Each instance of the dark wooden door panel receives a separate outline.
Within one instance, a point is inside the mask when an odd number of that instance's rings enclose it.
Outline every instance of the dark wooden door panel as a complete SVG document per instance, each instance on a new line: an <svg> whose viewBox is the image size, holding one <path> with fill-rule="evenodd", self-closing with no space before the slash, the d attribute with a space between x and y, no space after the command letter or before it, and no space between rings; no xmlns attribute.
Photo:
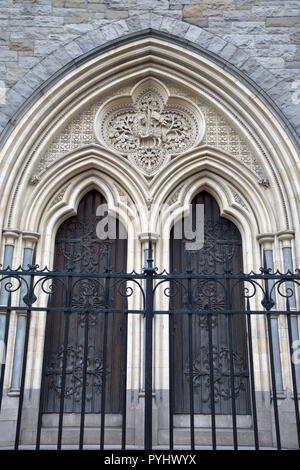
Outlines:
<svg viewBox="0 0 300 470"><path fill-rule="evenodd" d="M54 270L65 271L72 267L74 273L91 273L104 272L107 262L107 251L111 251L111 264L113 271L118 272L126 269L127 247L127 239L101 240L96 235L96 227L102 217L96 217L96 210L99 205L106 202L101 194L94 190L86 195L80 202L77 215L66 220L60 227L56 236ZM69 318L69 330L67 352L66 381L64 411L71 413L79 413L81 408L84 344L85 315L81 313L72 313ZM122 365L124 360L123 353L123 314L108 313L107 349L106 390L106 412L117 413L121 411L122 393ZM91 312L88 316L88 354L86 400L86 412L96 413L100 412L103 374L104 312L97 313ZM65 327L66 323L66 313L53 311L51 315L46 373L46 390L44 404L44 412L59 412ZM88 300L91 307L100 308L104 292L103 280L99 281L82 280L73 276L72 283L71 307L76 308L83 308ZM52 297L51 307L61 307L65 305L65 291L58 282L55 292ZM122 296L115 295L112 289L112 296L115 297L114 308L119 309L124 308ZM117 236L120 229L117 221Z"/></svg>
<svg viewBox="0 0 300 470"><path fill-rule="evenodd" d="M244 303L241 284L236 286L230 299L225 294L225 290L222 285L215 281L210 280L205 282L192 280L192 290L196 310L212 309L217 311L211 316L213 347L213 361L215 405L216 414L231 414L230 366L228 316L225 314L229 299L232 309L244 310ZM242 260L242 243L239 231L233 223L226 219L221 217L218 205L212 196L206 192L202 192L192 201L193 213L193 224L195 224L196 204L204 204L204 246L201 250L190 251L191 266L196 273L224 273L226 259L233 272L239 272L243 269ZM210 414L211 408L209 353L209 343L207 314L192 314L193 370L194 400L195 413ZM189 372L189 336L188 315L174 315L173 369L175 413L189 413L190 409ZM241 315L235 315L232 320L232 331L235 386L236 410L238 414L248 414L250 410L249 383L246 330L245 318ZM185 272L187 265L187 254L184 237L180 239L174 239L174 228L171 234L170 246L171 262L171 271ZM185 309L185 295L183 287L181 292L173 298L173 308ZM232 283L227 286L229 293L233 287ZM181 231L184 235L184 226Z"/></svg>

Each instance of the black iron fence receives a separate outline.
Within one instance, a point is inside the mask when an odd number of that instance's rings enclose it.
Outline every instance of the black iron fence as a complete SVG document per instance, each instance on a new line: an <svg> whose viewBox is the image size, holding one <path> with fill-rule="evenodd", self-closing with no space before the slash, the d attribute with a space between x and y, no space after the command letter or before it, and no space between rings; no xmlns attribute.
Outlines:
<svg viewBox="0 0 300 470"><path fill-rule="evenodd" d="M300 449L299 388L299 355L295 348L299 336L297 324L300 311L296 306L299 300L300 272L274 273L263 267L259 273L233 273L227 263L221 273L194 272L188 252L186 271L179 273L158 272L153 266L151 241L150 239L147 264L142 273L113 272L110 266L109 251L106 270L101 273L88 273L74 272L71 265L69 271L61 272L42 270L34 263L26 269L9 267L0 271L8 300L0 313L5 316L4 344L9 342L11 313L23 312L26 316L18 405L15 432L15 450L22 444L25 384L31 321L33 312L45 319L45 342L34 442L36 449L42 448L43 415L50 412L58 416L56 448L61 449L63 444L64 420L67 413L80 415L78 449L84 448L87 416L91 413L99 417L98 449L104 449L106 444L106 416L116 413L121 416L119 448L127 449L127 413L128 409L127 361L128 320L130 315L143 315L145 332L144 351L144 449L152 450L153 382L153 317L161 315L168 316L169 334L169 416L168 443L164 445L171 450L177 446L178 416L187 424L188 444L192 450L203 445L199 431L199 416L209 417L210 448L218 449L218 419L230 416L233 448L239 449L239 416L251 416L251 432L253 436L253 448L260 449L260 407L257 403L259 389L256 350L254 352L253 329L254 319L262 319L265 330L258 332L265 337L267 364L267 380L270 384L270 400L275 433L275 448L282 449L282 420L279 402L282 391L277 377L282 371L278 359L281 355L275 322L280 318L286 326L288 360L283 363L285 377L290 377L291 402L293 407L289 412L295 439ZM0 408L3 396L6 360L1 365L0 395ZM137 296L142 306L135 308ZM22 299L16 297L22 291Z"/></svg>

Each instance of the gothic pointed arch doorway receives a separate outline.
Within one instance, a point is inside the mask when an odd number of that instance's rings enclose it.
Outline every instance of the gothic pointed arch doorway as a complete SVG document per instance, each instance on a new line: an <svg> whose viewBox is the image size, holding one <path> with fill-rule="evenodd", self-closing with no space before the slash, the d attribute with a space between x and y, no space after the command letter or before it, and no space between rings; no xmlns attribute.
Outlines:
<svg viewBox="0 0 300 470"><path fill-rule="evenodd" d="M99 205L106 207L106 199L96 190L91 190L80 201L76 215L63 222L57 232L55 242L54 271L70 272L70 277L66 277L54 286L51 302L51 310L49 329L47 333L48 339L45 374L45 390L43 408L43 413L58 413L62 405L64 413L80 413L84 405L86 413L99 413L104 402L107 413L119 413L122 405L122 388L124 377L123 365L124 361L123 333L124 315L116 313L105 316L104 306L111 300L105 298L105 282L94 278L89 280L88 274L126 271L127 253L127 240L124 236L123 225L116 219L116 239L100 239L96 227L108 214L102 211L102 216L97 216ZM120 309L124 308L122 297L118 296L114 306ZM105 378L105 403L103 399L103 386ZM86 344L87 359L84 358ZM80 279L80 274L85 274L84 278ZM85 373L83 364L87 364ZM84 396L81 394L84 386ZM83 377L86 373L85 384Z"/></svg>
<svg viewBox="0 0 300 470"><path fill-rule="evenodd" d="M199 314L192 314L190 320L188 315L174 315L173 324L173 364L174 414L190 413L192 407L196 414L210 414L212 410L212 399L215 413L221 415L232 414L232 406L235 406L237 414L250 414L249 375L245 315L235 314L232 320L225 310L244 310L245 299L242 294L243 284L235 284L233 280L219 282L218 277L226 272L238 273L243 271L242 242L239 230L231 221L220 216L220 211L216 201L207 191L202 191L192 200L192 224L195 232L197 204L204 204L204 244L201 249L187 250L184 234L184 220L176 223L182 224L181 233L184 235L180 238L175 235L181 231L172 228L170 240L170 248L171 272L187 272L191 269L194 273L207 274L207 280L198 281L193 278L191 287L192 299L188 299L183 288L180 296L176 295L174 308L186 310L188 302L192 302L193 311L198 310ZM190 379L193 384L191 397ZM213 393L212 391L211 380L213 380ZM208 276L214 274L214 279ZM233 376L234 382L230 382Z"/></svg>

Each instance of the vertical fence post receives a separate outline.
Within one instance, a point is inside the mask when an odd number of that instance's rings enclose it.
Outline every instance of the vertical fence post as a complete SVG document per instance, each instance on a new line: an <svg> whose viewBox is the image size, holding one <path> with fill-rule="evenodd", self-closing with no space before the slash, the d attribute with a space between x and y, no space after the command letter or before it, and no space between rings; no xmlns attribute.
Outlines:
<svg viewBox="0 0 300 470"><path fill-rule="evenodd" d="M46 317L45 327L43 359L41 376L40 395L39 402L38 421L37 425L36 446L36 450L40 450L41 439L42 423L42 416L44 403L45 391L46 374L47 360L48 349L49 343L50 315L49 309L51 305L51 294L49 294L48 299L47 305L47 309L45 313Z"/></svg>
<svg viewBox="0 0 300 470"><path fill-rule="evenodd" d="M300 449L300 419L298 399L297 381L294 361L293 358L293 340L292 329L290 309L289 298L288 296L286 299L287 320L288 328L289 347L290 353L291 368L292 378L293 390L293 394L295 409L295 413L297 433L299 449Z"/></svg>
<svg viewBox="0 0 300 470"><path fill-rule="evenodd" d="M174 337L173 326L172 305L170 305L169 320L169 437L169 449L172 450L174 449L174 421L173 417L174 413L174 387L173 364L173 335Z"/></svg>
<svg viewBox="0 0 300 470"><path fill-rule="evenodd" d="M273 403L275 426L277 446L277 450L281 450L281 441L279 420L279 416L277 398L277 392L276 375L274 356L273 338L271 320L271 310L274 306L274 302L270 293L269 286L269 273L271 269L267 267L266 258L264 252L264 266L263 273L265 277L265 296L262 303L266 310L267 327L268 335L268 340L270 359L270 363L271 379L273 398Z"/></svg>
<svg viewBox="0 0 300 470"><path fill-rule="evenodd" d="M6 354L8 339L8 335L10 322L11 306L11 293L10 291L8 298L7 307L6 312L4 337L2 345L0 343L0 354L1 358L0 365L1 369L0 376L0 412L1 410L2 401L3 393L4 382L5 372L6 358Z"/></svg>
<svg viewBox="0 0 300 470"><path fill-rule="evenodd" d="M214 372L214 368L213 345L212 323L212 319L210 312L207 316L208 339L209 351L209 376L210 386L211 418L212 442L212 450L216 450L216 427L215 404L215 393ZM211 310L211 303L209 298L208 305L208 309Z"/></svg>
<svg viewBox="0 0 300 470"><path fill-rule="evenodd" d="M147 265L144 269L144 272L146 276L146 299L145 322L145 376L145 411L144 434L144 442L145 450L152 450L152 349L153 327L153 275L156 271L153 267L152 244L152 238L149 236L149 243Z"/></svg>
<svg viewBox="0 0 300 470"><path fill-rule="evenodd" d="M254 368L253 351L252 337L251 314L251 309L250 304L249 297L247 297L246 307L248 338L248 353L249 357L250 379L251 392L252 406L253 428L254 436L255 450L259 450L258 424L257 421L257 410L255 390Z"/></svg>
<svg viewBox="0 0 300 470"><path fill-rule="evenodd" d="M100 438L100 450L104 450L105 438L105 418L106 402L107 370L107 350L108 328L108 322L109 308L111 304L111 299L110 282L111 280L109 276L112 271L111 262L111 249L112 248L108 247L107 256L107 265L105 268L105 272L108 276L105 279L105 304L104 315L103 338L103 368L102 379L101 402L101 415Z"/></svg>
<svg viewBox="0 0 300 470"><path fill-rule="evenodd" d="M232 419L233 433L233 440L234 450L238 450L238 440L237 428L236 407L235 387L234 372L234 355L233 346L234 348L233 340L232 309L232 305L231 284L229 276L231 274L232 270L229 263L229 258L227 249L226 248L225 257L225 267L224 271L225 275L225 299L226 307L228 322L228 333L229 355L230 380L231 398Z"/></svg>
<svg viewBox="0 0 300 470"><path fill-rule="evenodd" d="M128 306L127 297L125 301L124 324L123 345L124 357L123 380L123 388L122 411L122 440L121 447L124 451L126 447L126 433L127 411L127 352L128 330L128 312L127 314Z"/></svg>
<svg viewBox="0 0 300 470"><path fill-rule="evenodd" d="M72 272L75 268L74 261L74 247L71 243L69 261L67 265L68 274L67 281L67 285L64 304L64 320L63 351L62 361L61 378L61 388L60 393L59 414L58 429L57 444L57 450L61 450L62 445L63 429L64 412L65 404L65 397L67 374L68 346L70 325L72 312L72 301L73 279Z"/></svg>
<svg viewBox="0 0 300 470"><path fill-rule="evenodd" d="M25 383L28 354L29 337L31 321L31 309L32 305L36 300L34 292L34 271L36 268L36 248L35 246L33 253L32 265L28 267L32 272L30 275L30 282L28 287L28 291L26 295L23 299L27 306L26 322L26 326L24 340L23 354L22 367L20 389L19 401L18 408L16 425L15 444L14 449L17 450L19 449L20 438L21 432L21 425L23 406L25 387Z"/></svg>
<svg viewBox="0 0 300 470"><path fill-rule="evenodd" d="M80 429L79 444L79 450L83 450L84 438L85 424L86 402L86 393L87 379L88 357L88 348L89 326L89 313L88 309L82 313L85 315L84 320L84 345L83 358L82 381L81 405Z"/></svg>
<svg viewBox="0 0 300 470"><path fill-rule="evenodd" d="M193 326L192 322L193 318L193 309L192 286L191 275L193 271L191 265L191 256L190 251L187 251L187 265L186 272L188 281L187 282L187 286L188 300L187 298L188 306L188 331L189 365L189 388L190 410L190 434L191 450L195 450L195 438L194 415L194 397L193 374Z"/></svg>

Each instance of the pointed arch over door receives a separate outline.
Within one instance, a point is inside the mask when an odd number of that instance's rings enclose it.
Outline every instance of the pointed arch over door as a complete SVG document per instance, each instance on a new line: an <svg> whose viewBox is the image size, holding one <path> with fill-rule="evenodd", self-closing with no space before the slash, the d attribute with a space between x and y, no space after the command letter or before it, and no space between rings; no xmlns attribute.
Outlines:
<svg viewBox="0 0 300 470"><path fill-rule="evenodd" d="M122 238L118 237L121 231L121 223L116 220L116 239L100 239L96 234L97 225L107 214L96 216L97 208L102 204L106 204L105 198L97 190L92 190L83 197L78 207L77 215L66 220L58 229L55 241L54 270L59 271L68 271L75 274L70 278L64 277L65 287L58 283L55 287L50 307L62 309L68 302L73 311L70 315L67 308L51 312L45 378L46 382L43 409L47 413L59 413L61 398L64 348L66 348L66 356L64 398L64 413L80 413L82 405L82 396L85 335L86 322L88 326L87 341L88 339L86 385L85 393L86 399L85 408L86 412L95 413L100 412L103 376L103 357L106 353L106 364L105 411L111 413L119 413L121 409L123 374L123 331L124 315L116 313L107 314L107 334L105 334L103 302L105 294L105 286L102 279L98 282L94 279L90 282L87 275L83 280L78 274L104 272L109 267L115 272L126 271L127 255L127 242L122 226ZM117 295L118 300L113 303L116 309L124 307L122 297ZM69 298L66 298L66 290L68 281L73 286L69 290Z"/></svg>
<svg viewBox="0 0 300 470"><path fill-rule="evenodd" d="M208 192L203 191L192 200L192 210L193 230L195 231L196 204L204 204L204 246L200 249L192 250L187 254L184 232L184 222L180 220L182 237L176 235L179 231L171 229L170 248L171 271L186 272L188 256L194 273L204 273L208 275L208 280L192 280L193 308L201 313L192 315L192 372L194 408L194 413L211 414L210 353L212 351L215 414L230 414L232 410L232 392L230 378L230 335L232 340L234 374L234 395L237 414L250 414L249 380L245 316L239 314L232 315L232 334L230 333L229 318L225 310L244 310L243 285L234 285L234 281L229 281L227 285L224 279L220 282L216 279L209 278L210 274L224 275L225 269L229 269L236 273L240 272L243 268L241 235L237 227L230 221L220 216L220 212L217 202ZM189 315L174 315L173 346L174 412L182 414L190 412L190 375L189 350L190 341L189 332ZM183 289L181 295L177 295L175 309L186 309L186 297ZM208 322L208 315L205 310L214 311L210 316L210 326ZM209 340L209 327L212 333L212 344Z"/></svg>

